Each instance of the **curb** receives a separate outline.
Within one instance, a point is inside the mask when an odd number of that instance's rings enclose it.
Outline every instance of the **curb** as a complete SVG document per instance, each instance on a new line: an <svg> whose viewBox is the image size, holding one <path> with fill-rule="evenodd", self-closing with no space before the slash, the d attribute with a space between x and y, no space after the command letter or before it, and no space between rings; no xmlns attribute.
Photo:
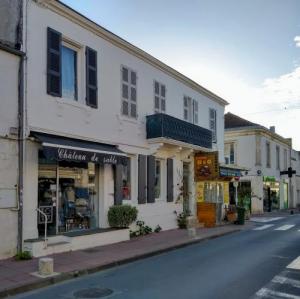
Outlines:
<svg viewBox="0 0 300 299"><path fill-rule="evenodd" d="M4 298L26 292L41 288L52 285L75 278L81 277L86 275L116 267L122 265L161 254L192 245L227 235L237 232L241 231L241 228L237 228L228 232L224 232L214 235L203 238L195 239L182 243L161 249L155 250L154 251L127 258L117 261L102 265L100 265L85 269L63 273L57 276L49 278L45 278L35 282L27 284L17 286L12 288L6 289L0 291L0 298Z"/></svg>

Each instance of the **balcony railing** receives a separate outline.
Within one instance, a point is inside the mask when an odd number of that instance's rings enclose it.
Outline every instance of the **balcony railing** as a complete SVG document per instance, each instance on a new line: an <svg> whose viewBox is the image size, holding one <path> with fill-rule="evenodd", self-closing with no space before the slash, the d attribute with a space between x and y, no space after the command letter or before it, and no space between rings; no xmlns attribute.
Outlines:
<svg viewBox="0 0 300 299"><path fill-rule="evenodd" d="M212 147L212 132L209 130L201 127L165 114L161 114L148 115L146 121L147 139L163 137L195 145L211 149Z"/></svg>

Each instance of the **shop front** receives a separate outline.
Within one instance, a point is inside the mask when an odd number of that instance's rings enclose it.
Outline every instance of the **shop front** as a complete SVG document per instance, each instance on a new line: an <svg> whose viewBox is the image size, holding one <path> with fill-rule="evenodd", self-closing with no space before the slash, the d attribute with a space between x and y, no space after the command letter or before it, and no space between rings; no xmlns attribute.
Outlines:
<svg viewBox="0 0 300 299"><path fill-rule="evenodd" d="M130 193L128 173L129 165L127 155L115 146L45 134L32 131L31 135L37 143L38 148L37 201L35 214L31 216L38 218L36 222L38 235L41 238L56 236L63 236L65 237L91 234L98 231L108 219L101 219L101 217L106 218L108 205L121 204L123 199L127 199ZM108 190L112 200L103 198L103 189ZM107 177L109 173L111 177Z"/></svg>
<svg viewBox="0 0 300 299"><path fill-rule="evenodd" d="M197 206L197 213L198 221L208 227L214 226L222 220L224 197L228 198L228 193L225 185L224 187L225 182L220 179L219 175L218 152L212 152L210 153L199 153L195 154L194 168L195 172L194 176L195 182Z"/></svg>
<svg viewBox="0 0 300 299"><path fill-rule="evenodd" d="M276 177L272 176L263 176L263 199L264 211L270 211L275 209L280 209L280 181L277 180Z"/></svg>

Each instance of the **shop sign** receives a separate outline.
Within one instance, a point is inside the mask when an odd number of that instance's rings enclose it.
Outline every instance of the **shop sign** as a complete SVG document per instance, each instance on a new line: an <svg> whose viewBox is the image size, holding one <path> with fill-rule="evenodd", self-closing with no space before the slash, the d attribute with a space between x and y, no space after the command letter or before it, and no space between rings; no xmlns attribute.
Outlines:
<svg viewBox="0 0 300 299"><path fill-rule="evenodd" d="M218 178L219 174L218 157L218 152L215 152L211 153L200 153L195 155L194 163L195 175L194 173L195 179L195 181L199 181L210 180Z"/></svg>
<svg viewBox="0 0 300 299"><path fill-rule="evenodd" d="M204 202L204 182L197 182L196 185L196 199L198 203L200 202Z"/></svg>
<svg viewBox="0 0 300 299"><path fill-rule="evenodd" d="M238 169L233 169L222 167L220 167L220 176L223 177L240 177L241 175L241 171Z"/></svg>
<svg viewBox="0 0 300 299"><path fill-rule="evenodd" d="M266 182L276 182L276 178L273 176L263 176L263 181Z"/></svg>
<svg viewBox="0 0 300 299"><path fill-rule="evenodd" d="M91 152L79 150L69 149L64 148L44 147L43 149L45 156L51 159L55 159L59 161L85 162L86 163L90 162L98 164L122 164L126 165L128 157L106 153Z"/></svg>
<svg viewBox="0 0 300 299"><path fill-rule="evenodd" d="M225 182L223 184L223 192L224 200L224 204L229 204L229 183Z"/></svg>

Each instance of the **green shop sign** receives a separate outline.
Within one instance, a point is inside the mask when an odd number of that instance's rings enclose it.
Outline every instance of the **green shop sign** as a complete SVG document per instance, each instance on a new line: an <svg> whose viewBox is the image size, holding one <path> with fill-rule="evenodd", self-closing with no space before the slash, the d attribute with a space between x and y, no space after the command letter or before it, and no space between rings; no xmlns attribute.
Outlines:
<svg viewBox="0 0 300 299"><path fill-rule="evenodd" d="M266 182L276 182L276 178L273 176L263 176L263 181Z"/></svg>

